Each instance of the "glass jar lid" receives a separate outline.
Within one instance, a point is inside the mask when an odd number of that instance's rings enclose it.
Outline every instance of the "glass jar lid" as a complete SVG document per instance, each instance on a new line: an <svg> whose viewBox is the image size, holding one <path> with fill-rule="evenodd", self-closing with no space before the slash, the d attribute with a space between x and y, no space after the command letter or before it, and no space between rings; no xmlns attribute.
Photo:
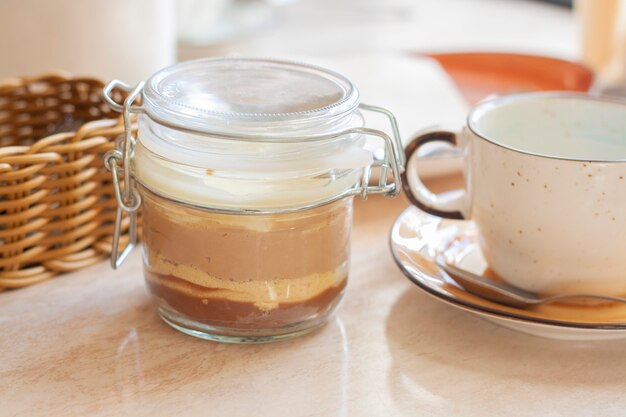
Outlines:
<svg viewBox="0 0 626 417"><path fill-rule="evenodd" d="M334 130L331 125L336 124L338 129L345 127L340 121L353 113L359 105L359 92L349 80L340 74L314 66L286 61L259 59L220 58L189 61L168 67L154 74L147 82L144 89L144 108L149 117L160 123L170 126L205 133L236 135L241 134L279 134L286 130L290 135L296 131L304 133L321 123L331 127L326 132Z"/></svg>

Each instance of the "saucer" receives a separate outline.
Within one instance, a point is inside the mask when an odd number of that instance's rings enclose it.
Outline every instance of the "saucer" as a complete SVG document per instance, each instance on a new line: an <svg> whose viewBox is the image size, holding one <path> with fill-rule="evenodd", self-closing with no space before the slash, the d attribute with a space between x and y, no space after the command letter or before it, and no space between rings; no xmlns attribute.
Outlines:
<svg viewBox="0 0 626 417"><path fill-rule="evenodd" d="M393 257L404 274L419 288L435 298L452 306L476 315L502 326L518 331L542 337L565 340L601 340L626 338L626 304L618 303L583 304L561 303L551 303L525 308L509 307L492 302L468 292L448 276L435 262L435 257L441 255L454 260L457 266L495 280L490 274L485 273L487 265L479 247L476 227L472 221L458 221L442 219L428 214L414 207L409 207L396 220L390 234L390 244Z"/></svg>

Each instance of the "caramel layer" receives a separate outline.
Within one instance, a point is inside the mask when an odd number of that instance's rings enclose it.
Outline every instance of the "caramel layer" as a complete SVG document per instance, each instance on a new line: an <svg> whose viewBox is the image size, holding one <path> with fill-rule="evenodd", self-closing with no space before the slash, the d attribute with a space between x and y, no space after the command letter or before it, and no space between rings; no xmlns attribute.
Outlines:
<svg viewBox="0 0 626 417"><path fill-rule="evenodd" d="M348 265L342 265L334 271L311 274L303 277L293 278L277 278L261 280L235 281L212 276L192 265L172 263L169 259L151 253L146 259L146 269L160 275L177 277L190 283L205 288L212 288L214 297L228 298L232 301L248 302L263 310L270 310L278 307L280 302L299 302L310 298L320 293L330 287L336 286L348 274ZM193 293L189 288L184 286L180 287L174 282L165 283L179 291Z"/></svg>
<svg viewBox="0 0 626 417"><path fill-rule="evenodd" d="M241 302L217 296L220 292L221 288L209 288L191 283L175 276L160 274L144 270L145 277L149 288L153 295L167 303L170 307L192 319L209 325L229 327L248 328L260 328L277 327L295 323L306 320L326 311L333 301L341 294L347 283L347 277L342 278L337 284L308 299L297 302L280 302L277 307L271 310L261 309L251 302Z"/></svg>

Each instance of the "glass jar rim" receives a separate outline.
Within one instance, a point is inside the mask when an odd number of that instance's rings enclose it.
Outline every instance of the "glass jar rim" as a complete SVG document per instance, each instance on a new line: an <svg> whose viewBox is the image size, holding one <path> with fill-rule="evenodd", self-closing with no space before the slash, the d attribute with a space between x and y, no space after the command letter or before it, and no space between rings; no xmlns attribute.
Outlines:
<svg viewBox="0 0 626 417"><path fill-rule="evenodd" d="M332 133L343 125L342 121L359 107L360 94L352 82L343 75L317 66L290 61L255 58L210 58L179 63L158 71L147 80L143 93L143 109L150 118L163 125L199 133L233 136L271 136L314 135L318 133Z"/></svg>

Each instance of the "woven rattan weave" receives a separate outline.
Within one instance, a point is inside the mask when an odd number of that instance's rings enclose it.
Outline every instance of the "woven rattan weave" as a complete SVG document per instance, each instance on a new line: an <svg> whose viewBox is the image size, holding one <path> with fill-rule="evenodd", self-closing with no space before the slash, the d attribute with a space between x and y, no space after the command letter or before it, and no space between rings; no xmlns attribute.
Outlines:
<svg viewBox="0 0 626 417"><path fill-rule="evenodd" d="M36 283L66 271L72 271L94 263L110 254L116 203L109 173L103 165L103 154L114 148L116 140L124 131L117 115L101 99L102 82L97 79L68 77L57 73L34 78L7 79L0 82L0 289L22 287Z"/></svg>

